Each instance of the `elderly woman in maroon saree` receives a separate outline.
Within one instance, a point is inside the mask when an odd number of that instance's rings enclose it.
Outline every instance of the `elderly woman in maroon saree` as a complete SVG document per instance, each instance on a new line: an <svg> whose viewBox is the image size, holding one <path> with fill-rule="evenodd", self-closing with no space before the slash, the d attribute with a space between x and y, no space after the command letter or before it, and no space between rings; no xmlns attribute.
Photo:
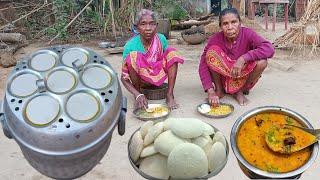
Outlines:
<svg viewBox="0 0 320 180"><path fill-rule="evenodd" d="M157 23L153 12L149 10L143 9L138 14L136 22L136 26L139 34L131 38L125 45L123 56L124 60L121 78L122 82L128 91L134 95L136 102L136 107L140 108L144 107L146 108L148 104L147 98L140 91L141 87L145 85L161 86L168 77L168 89L166 101L171 110L177 108L178 106L174 99L173 91L177 74L178 63L183 63L184 61L177 53L175 49L168 46L166 38L162 34L156 33Z"/></svg>
<svg viewBox="0 0 320 180"><path fill-rule="evenodd" d="M230 8L222 11L219 18L220 27L222 31L217 33L210 37L202 55L200 60L199 71L200 78L204 89L208 94L208 100L210 104L215 105L219 104L219 99L223 97L225 93L233 95L240 105L244 105L249 101L244 95L248 93L251 88L256 84L265 68L267 67L267 59L272 57L274 53L274 49L271 43L260 36L251 29L241 26L241 22L240 17L236 9Z"/></svg>

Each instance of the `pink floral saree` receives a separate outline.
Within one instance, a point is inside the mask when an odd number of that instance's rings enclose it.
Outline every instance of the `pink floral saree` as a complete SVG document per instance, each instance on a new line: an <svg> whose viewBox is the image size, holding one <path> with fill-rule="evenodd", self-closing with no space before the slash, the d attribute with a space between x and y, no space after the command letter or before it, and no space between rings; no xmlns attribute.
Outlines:
<svg viewBox="0 0 320 180"><path fill-rule="evenodd" d="M241 89L243 88L250 73L252 72L256 65L256 62L252 62L246 63L243 69L242 69L240 77L236 78L231 77L231 72L233 65L236 61L229 58L219 46L214 45L209 48L209 49L206 55L206 61L209 68L211 70L221 75L222 83L226 93L233 94L237 92ZM244 87L245 90L248 90L252 88L255 84L253 84L249 86L251 87Z"/></svg>
<svg viewBox="0 0 320 180"><path fill-rule="evenodd" d="M149 48L145 53L134 51L130 52L126 57L122 69L122 77L125 79L130 79L129 74L129 69L133 69L139 75L141 79L149 83L157 86L161 86L167 78L167 72L170 67L175 63L183 63L184 61L181 56L177 55L176 49L169 47L163 52L161 42L158 36L159 35L155 35Z"/></svg>

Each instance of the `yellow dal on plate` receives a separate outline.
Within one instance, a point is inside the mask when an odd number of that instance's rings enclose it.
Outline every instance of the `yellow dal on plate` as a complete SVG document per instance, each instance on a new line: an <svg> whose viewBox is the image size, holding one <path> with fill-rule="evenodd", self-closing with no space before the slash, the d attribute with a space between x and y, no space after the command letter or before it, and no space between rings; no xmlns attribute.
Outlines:
<svg viewBox="0 0 320 180"><path fill-rule="evenodd" d="M140 109L137 114L141 117L144 118L152 118L161 117L166 115L170 112L169 111L167 107L160 106L158 107L149 108L150 113L149 111L148 113L145 109Z"/></svg>
<svg viewBox="0 0 320 180"><path fill-rule="evenodd" d="M301 126L297 121L290 117L282 114L276 113L261 113L250 118L243 123L238 133L237 138L237 145L240 152L246 161L247 161L252 165L260 169L270 172L280 172L278 173L288 172L292 171L300 167L305 164L308 160L311 154L311 149L307 148L292 154L282 154L274 152L270 150L265 141L265 136L270 127L274 125L279 125L290 124L298 126Z"/></svg>
<svg viewBox="0 0 320 180"><path fill-rule="evenodd" d="M208 113L208 115L218 116L222 115L226 115L230 113L231 113L232 110L230 106L228 105L220 105L216 107L211 107L211 109Z"/></svg>

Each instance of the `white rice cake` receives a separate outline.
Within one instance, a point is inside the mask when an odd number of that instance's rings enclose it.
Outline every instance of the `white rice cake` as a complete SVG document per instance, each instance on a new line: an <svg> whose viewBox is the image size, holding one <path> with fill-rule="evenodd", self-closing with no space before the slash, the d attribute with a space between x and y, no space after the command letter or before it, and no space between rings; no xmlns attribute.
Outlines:
<svg viewBox="0 0 320 180"><path fill-rule="evenodd" d="M209 169L210 172L214 171L221 167L222 164L225 163L227 157L226 156L226 150L224 145L220 142L215 142L217 143L214 143L209 153L208 152Z"/></svg>
<svg viewBox="0 0 320 180"><path fill-rule="evenodd" d="M140 130L142 138L143 138L143 140L146 135L148 131L154 124L154 122L152 121L147 121L141 126Z"/></svg>
<svg viewBox="0 0 320 180"><path fill-rule="evenodd" d="M204 151L198 146L194 144L190 143L184 143L175 147L171 152L168 158L168 168L170 176L175 179L188 179L202 177L208 174L208 162L207 157Z"/></svg>
<svg viewBox="0 0 320 180"><path fill-rule="evenodd" d="M178 145L186 142L184 139L180 138L174 134L173 134L171 130L169 130L162 133L156 138L154 142L155 150L161 153L162 155L169 156L170 152Z"/></svg>
<svg viewBox="0 0 320 180"><path fill-rule="evenodd" d="M169 125L170 131L171 129L173 133L182 138L195 138L202 135L204 131L204 124L201 120L193 118L176 118L169 121Z"/></svg>
<svg viewBox="0 0 320 180"><path fill-rule="evenodd" d="M197 145L202 148L205 152L207 154L211 148L213 144L213 142L210 136L206 135L208 136L202 136L192 139L192 143L196 144Z"/></svg>
<svg viewBox="0 0 320 180"><path fill-rule="evenodd" d="M154 141L158 136L159 135L163 132L163 122L159 122L149 129L147 134L146 135L144 139L144 143L143 141L144 146L148 146L150 144L154 142Z"/></svg>
<svg viewBox="0 0 320 180"><path fill-rule="evenodd" d="M204 122L203 121L204 125L204 130L203 135L213 135L215 132L214 128L210 125Z"/></svg>
<svg viewBox="0 0 320 180"><path fill-rule="evenodd" d="M219 131L217 131L213 138L213 144L217 142L221 142L224 146L226 149L227 145L226 140L223 134Z"/></svg>
<svg viewBox="0 0 320 180"><path fill-rule="evenodd" d="M157 153L157 151L155 149L154 144L152 144L148 146L143 149L140 155L141 158L153 155Z"/></svg>
<svg viewBox="0 0 320 180"><path fill-rule="evenodd" d="M129 145L129 152L131 159L132 157L133 162L137 162L137 161L139 158L143 148L143 139L142 139L140 131L138 131L132 136L131 143Z"/></svg>
<svg viewBox="0 0 320 180"><path fill-rule="evenodd" d="M155 178L162 179L169 179L169 174L167 166L167 157L164 156L160 154L154 154L156 155L149 156L143 159L140 164L139 169L146 174L151 176Z"/></svg>

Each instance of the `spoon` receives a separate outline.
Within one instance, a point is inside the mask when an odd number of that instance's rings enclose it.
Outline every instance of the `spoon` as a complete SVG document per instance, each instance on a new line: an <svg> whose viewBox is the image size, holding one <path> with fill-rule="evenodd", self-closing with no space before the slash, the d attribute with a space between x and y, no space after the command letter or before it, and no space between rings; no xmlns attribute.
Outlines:
<svg viewBox="0 0 320 180"><path fill-rule="evenodd" d="M283 126L271 126L269 130L267 131L265 136L265 140L268 146L272 151L277 152L284 154L290 154L301 150L308 147L316 142L320 139L320 129L310 129L287 124Z"/></svg>

